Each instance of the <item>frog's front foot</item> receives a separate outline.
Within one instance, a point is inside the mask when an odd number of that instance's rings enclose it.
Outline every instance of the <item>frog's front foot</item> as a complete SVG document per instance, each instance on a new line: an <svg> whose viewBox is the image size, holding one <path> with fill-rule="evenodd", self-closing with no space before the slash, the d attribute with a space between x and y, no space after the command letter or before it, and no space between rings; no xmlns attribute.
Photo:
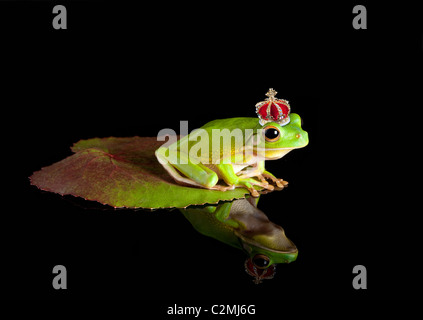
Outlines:
<svg viewBox="0 0 423 320"><path fill-rule="evenodd" d="M256 185L268 190L274 190L274 186L271 185L266 181L259 178L262 181L258 181L252 178L249 178L245 179L240 179L237 185L247 188L252 196L255 197L259 197L259 192L253 187Z"/></svg>
<svg viewBox="0 0 423 320"><path fill-rule="evenodd" d="M250 191L251 196L256 198L259 197L260 194L259 193L250 183L243 183L243 186L248 189L249 193Z"/></svg>
<svg viewBox="0 0 423 320"><path fill-rule="evenodd" d="M262 181L261 182L260 184L256 184L266 189L271 191L274 190L274 186L270 184L263 178L263 180L260 179L260 177L258 178Z"/></svg>
<svg viewBox="0 0 423 320"><path fill-rule="evenodd" d="M268 172L263 172L262 177L265 178L269 179L275 183L279 188L284 188L287 184L288 186L288 182L283 180L283 179L276 178L274 175Z"/></svg>

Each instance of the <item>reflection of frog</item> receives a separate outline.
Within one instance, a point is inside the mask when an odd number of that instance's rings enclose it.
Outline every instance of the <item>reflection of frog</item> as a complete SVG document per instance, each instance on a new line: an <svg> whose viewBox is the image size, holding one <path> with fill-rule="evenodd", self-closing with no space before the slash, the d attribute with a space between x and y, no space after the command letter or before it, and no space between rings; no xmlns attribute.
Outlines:
<svg viewBox="0 0 423 320"><path fill-rule="evenodd" d="M256 207L257 203L257 199L251 198L232 201L222 203L217 206L209 206L197 208L194 207L181 210L184 215L191 223L198 232L211 237L235 247L244 250L249 256L245 264L246 270L249 274L256 277L255 282L260 283L262 279L268 278L272 278L275 270L275 264L280 263L289 263L297 259L298 250L295 245L286 237L283 228L271 222L265 214Z"/></svg>

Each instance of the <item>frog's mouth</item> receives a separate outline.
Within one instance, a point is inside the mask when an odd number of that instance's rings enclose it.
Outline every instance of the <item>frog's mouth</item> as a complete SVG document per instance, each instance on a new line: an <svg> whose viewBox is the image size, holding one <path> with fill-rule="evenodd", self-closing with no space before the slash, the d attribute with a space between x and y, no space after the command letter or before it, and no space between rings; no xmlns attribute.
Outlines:
<svg viewBox="0 0 423 320"><path fill-rule="evenodd" d="M297 146L286 148L267 148L255 147L254 149L257 154L258 155L262 157L266 160L274 160L282 158L284 156L291 151L295 149L299 149L304 147L308 145L308 140L305 144Z"/></svg>
<svg viewBox="0 0 423 320"><path fill-rule="evenodd" d="M256 151L258 155L262 156L267 160L273 160L282 158L284 156L292 150L297 149L297 148L293 147L295 148L256 148Z"/></svg>

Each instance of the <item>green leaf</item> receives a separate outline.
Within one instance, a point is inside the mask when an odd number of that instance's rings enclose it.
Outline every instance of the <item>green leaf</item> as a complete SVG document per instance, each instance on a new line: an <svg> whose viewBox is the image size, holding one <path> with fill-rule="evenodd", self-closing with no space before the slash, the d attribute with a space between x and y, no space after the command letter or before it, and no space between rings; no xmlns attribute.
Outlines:
<svg viewBox="0 0 423 320"><path fill-rule="evenodd" d="M54 192L63 195L72 195L95 201L115 207L140 208L183 208L190 205L213 204L221 200L230 200L243 198L250 193L245 188L238 188L224 192L180 185L175 182L159 163L154 154L155 150L164 143L155 137L142 137L120 138L111 137L109 138L97 138L86 140L81 140L72 147L73 154L63 160L34 173L30 178L32 184L43 190Z"/></svg>

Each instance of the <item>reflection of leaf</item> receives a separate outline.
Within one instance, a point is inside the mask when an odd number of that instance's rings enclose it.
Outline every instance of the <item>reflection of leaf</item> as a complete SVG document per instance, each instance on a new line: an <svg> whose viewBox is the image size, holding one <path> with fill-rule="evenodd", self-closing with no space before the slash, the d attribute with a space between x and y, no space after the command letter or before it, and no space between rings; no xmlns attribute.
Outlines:
<svg viewBox="0 0 423 320"><path fill-rule="evenodd" d="M116 207L143 208L166 208L175 207L182 208L192 204L216 203L220 200L231 200L235 198L244 198L249 192L243 188L238 188L224 192L178 185L169 175L157 161L154 152L164 142L158 141L156 137L143 137L117 138L111 137L102 139L98 138L78 141L71 149L76 153L61 161L34 173L30 178L31 183L41 189L65 195L67 194L82 197L88 200L93 200Z"/></svg>

